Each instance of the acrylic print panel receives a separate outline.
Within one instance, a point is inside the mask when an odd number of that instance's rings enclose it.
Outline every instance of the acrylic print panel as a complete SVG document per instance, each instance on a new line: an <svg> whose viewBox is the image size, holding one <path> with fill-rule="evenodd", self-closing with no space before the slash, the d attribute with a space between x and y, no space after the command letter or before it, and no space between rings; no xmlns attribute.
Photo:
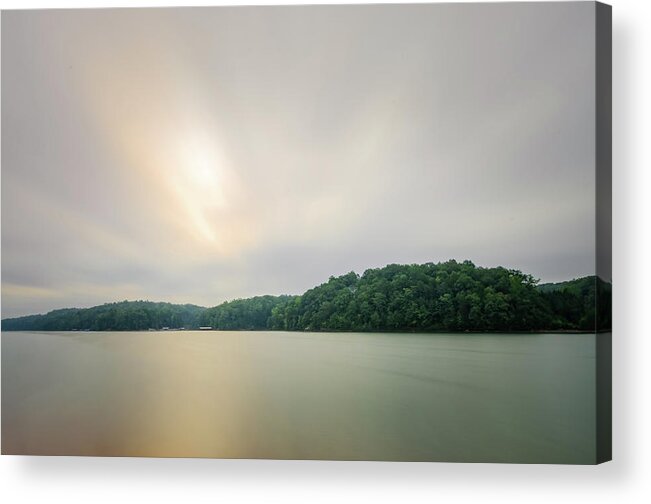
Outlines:
<svg viewBox="0 0 651 504"><path fill-rule="evenodd" d="M590 2L4 11L2 19L2 454L594 464L610 459L610 7Z"/></svg>

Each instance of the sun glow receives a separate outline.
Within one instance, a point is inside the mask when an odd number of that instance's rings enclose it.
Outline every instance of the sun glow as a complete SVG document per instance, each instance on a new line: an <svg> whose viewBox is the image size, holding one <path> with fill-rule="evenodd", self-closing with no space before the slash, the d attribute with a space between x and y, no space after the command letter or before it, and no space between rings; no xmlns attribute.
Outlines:
<svg viewBox="0 0 651 504"><path fill-rule="evenodd" d="M149 226L143 226L141 238L150 246L169 251L177 257L200 258L208 254L233 255L251 239L235 209L241 199L237 177L219 140L219 130L215 117L205 114L207 96L198 89L195 82L188 82L182 77L191 74L183 60L171 57L172 65L163 64L157 56L161 49L149 46L149 39L144 38L131 46L116 46L101 52L101 57L90 59L91 64L81 65L80 91L85 98L88 112L100 138L117 161L117 165L125 167L125 178L134 186L145 188L138 200L143 215L150 216ZM122 69L120 73L111 72L116 68ZM154 88L146 84L156 82Z"/></svg>
<svg viewBox="0 0 651 504"><path fill-rule="evenodd" d="M216 242L218 238L215 228L220 213L228 207L227 191L228 185L233 183L225 161L218 151L214 142L204 135L195 133L189 138L180 142L177 156L170 168L171 172L169 176L170 184L190 218L195 229L200 237L211 242Z"/></svg>

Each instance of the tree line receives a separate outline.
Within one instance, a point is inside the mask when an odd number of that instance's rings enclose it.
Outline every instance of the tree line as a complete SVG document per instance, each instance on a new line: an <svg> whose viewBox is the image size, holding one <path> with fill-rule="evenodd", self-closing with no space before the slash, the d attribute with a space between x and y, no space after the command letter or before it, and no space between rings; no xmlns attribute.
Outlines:
<svg viewBox="0 0 651 504"><path fill-rule="evenodd" d="M63 331L80 330L107 331L140 330L170 328L198 328L201 314L205 311L205 308L189 304L183 305L167 303L159 303L139 300L104 304L90 308L80 309L75 308L55 310L43 315L33 315L2 320L2 330L30 330Z"/></svg>
<svg viewBox="0 0 651 504"><path fill-rule="evenodd" d="M135 330L171 328L197 329L202 326L225 330L350 331L405 331L424 332L447 331L481 331L608 330L611 324L611 290L609 284L594 276L553 284L538 284L535 278L520 271L501 267L489 268L477 267L471 261L402 265L395 264L365 271L361 276L354 272L334 277L298 296L260 296L226 302L212 308L143 301L112 303L86 309L55 310L46 314L2 320L2 330Z"/></svg>

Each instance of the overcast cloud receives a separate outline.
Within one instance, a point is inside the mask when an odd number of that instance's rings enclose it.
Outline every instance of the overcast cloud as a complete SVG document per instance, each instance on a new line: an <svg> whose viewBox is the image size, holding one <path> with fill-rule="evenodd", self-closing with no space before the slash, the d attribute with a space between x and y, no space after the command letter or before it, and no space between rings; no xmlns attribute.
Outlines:
<svg viewBox="0 0 651 504"><path fill-rule="evenodd" d="M469 259L481 266L502 265L523 270L547 282L594 274L594 3L571 3L379 6L22 11L2 12L2 317L15 316L69 306L87 306L124 299L145 299L213 305L228 299L263 294L300 293L334 275L388 264Z"/></svg>

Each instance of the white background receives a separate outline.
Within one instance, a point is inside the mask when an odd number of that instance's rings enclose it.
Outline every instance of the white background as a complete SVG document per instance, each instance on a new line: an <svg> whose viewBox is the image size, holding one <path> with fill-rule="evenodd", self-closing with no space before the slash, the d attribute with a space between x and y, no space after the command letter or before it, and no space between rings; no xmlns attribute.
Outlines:
<svg viewBox="0 0 651 504"><path fill-rule="evenodd" d="M613 340L614 434L614 461L600 466L558 466L471 464L268 461L189 459L144 459L0 456L0 497L5 502L157 502L327 502L426 502L572 503L651 502L651 408L649 404L651 380L651 335L648 330L651 247L649 235L651 161L648 146L651 142L650 110L651 80L651 3L646 0L613 0L613 166L614 336ZM110 6L205 5L224 3L243 4L248 2L162 1L0 1L1 8ZM278 2L260 0L247 3L273 4Z"/></svg>

